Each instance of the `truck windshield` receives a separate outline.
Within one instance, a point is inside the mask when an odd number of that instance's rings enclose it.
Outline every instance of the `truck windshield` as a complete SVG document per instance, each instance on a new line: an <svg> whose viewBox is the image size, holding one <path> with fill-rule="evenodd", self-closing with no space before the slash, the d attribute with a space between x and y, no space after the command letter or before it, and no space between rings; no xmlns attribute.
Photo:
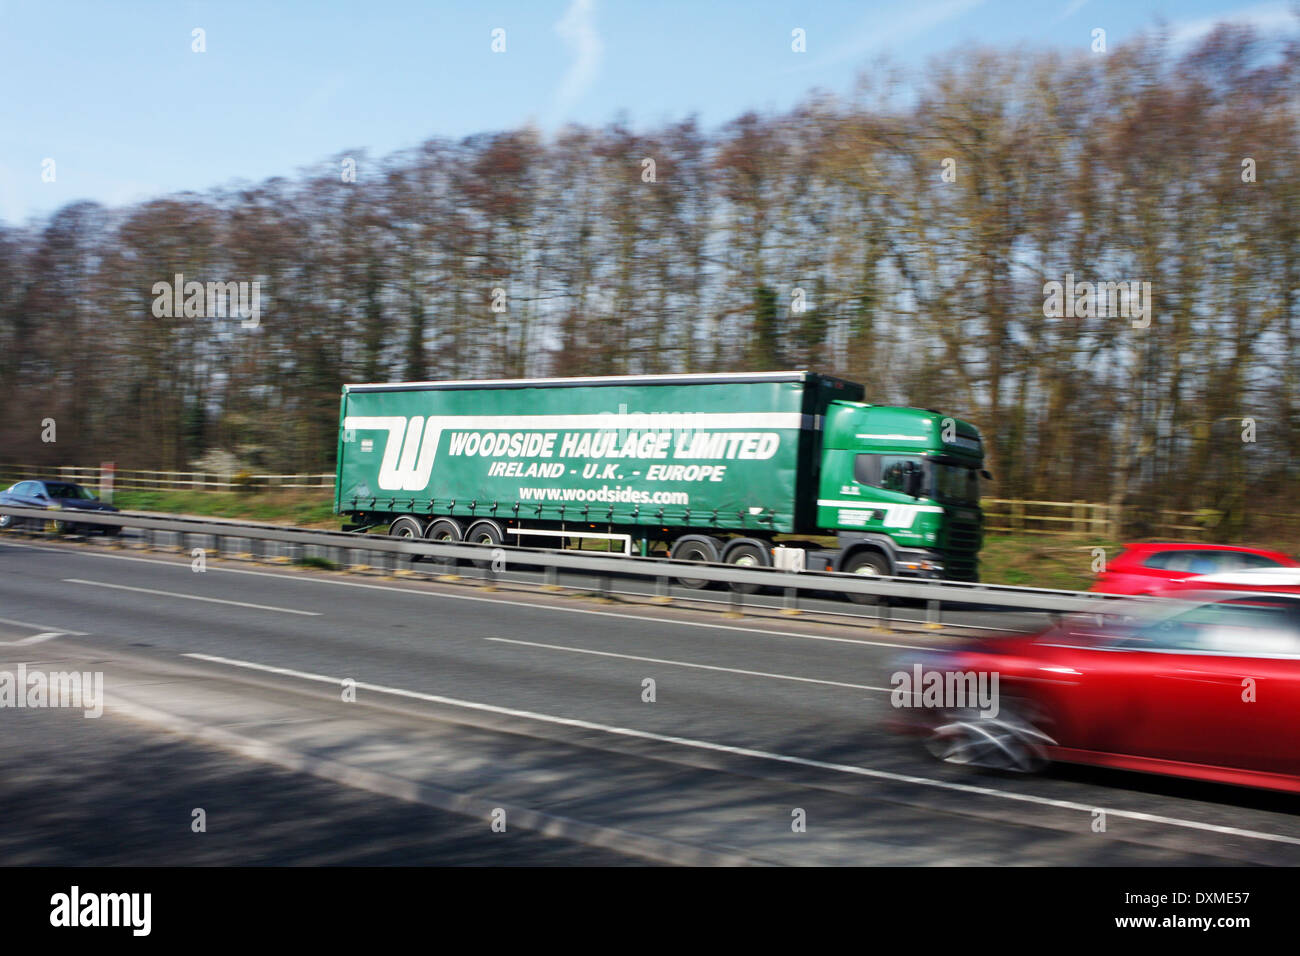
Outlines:
<svg viewBox="0 0 1300 956"><path fill-rule="evenodd" d="M934 498L941 502L956 504L975 505L979 504L979 476L976 468L960 465L931 462Z"/></svg>

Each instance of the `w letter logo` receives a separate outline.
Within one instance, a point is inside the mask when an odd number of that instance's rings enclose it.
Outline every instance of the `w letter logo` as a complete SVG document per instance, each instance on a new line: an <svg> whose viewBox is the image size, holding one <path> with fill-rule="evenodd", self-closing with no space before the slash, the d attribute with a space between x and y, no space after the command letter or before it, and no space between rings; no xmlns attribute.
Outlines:
<svg viewBox="0 0 1300 956"><path fill-rule="evenodd" d="M426 430L424 417L416 416L409 419L400 416L379 417L349 416L344 419L344 430L386 430L388 433L378 480L379 487L384 490L401 491L422 491L427 487L441 434L441 427L433 424Z"/></svg>

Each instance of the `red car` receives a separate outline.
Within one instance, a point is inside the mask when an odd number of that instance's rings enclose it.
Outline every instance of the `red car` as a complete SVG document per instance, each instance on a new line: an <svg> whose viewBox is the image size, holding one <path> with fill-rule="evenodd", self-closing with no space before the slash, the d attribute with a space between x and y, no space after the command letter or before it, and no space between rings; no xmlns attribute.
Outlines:
<svg viewBox="0 0 1300 956"><path fill-rule="evenodd" d="M1189 777L1300 793L1300 594L1220 592L1178 602L1141 600L1107 606L1104 614L1077 615L1034 637L1002 639L926 656L894 675L900 729L924 734L931 754L948 762L1021 771L1034 771L1053 760ZM977 685L994 691L990 699L962 698L962 687L972 692Z"/></svg>
<svg viewBox="0 0 1300 956"><path fill-rule="evenodd" d="M1110 594L1154 594L1189 577L1259 568L1300 567L1300 562L1283 553L1259 549L1227 545L1176 543L1138 543L1126 545L1120 555L1107 561L1105 570L1099 574L1090 590Z"/></svg>

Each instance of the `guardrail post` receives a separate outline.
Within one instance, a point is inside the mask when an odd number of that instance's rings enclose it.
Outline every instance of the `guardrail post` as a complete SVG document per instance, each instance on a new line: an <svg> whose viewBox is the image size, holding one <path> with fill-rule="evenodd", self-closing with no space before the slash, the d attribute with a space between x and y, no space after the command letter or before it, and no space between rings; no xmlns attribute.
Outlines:
<svg viewBox="0 0 1300 956"><path fill-rule="evenodd" d="M801 613L801 609L798 606L798 589L791 587L783 589L783 605L779 613L785 615L797 615Z"/></svg>
<svg viewBox="0 0 1300 956"><path fill-rule="evenodd" d="M561 589L558 583L558 568L553 565L548 565L544 570L544 580L543 589L549 591L559 591Z"/></svg>
<svg viewBox="0 0 1300 956"><path fill-rule="evenodd" d="M941 616L941 602L934 600L927 601L927 619L924 626L929 629L942 629Z"/></svg>
<svg viewBox="0 0 1300 956"><path fill-rule="evenodd" d="M887 599L880 599L876 605L876 631L883 633L892 633L891 610L891 605Z"/></svg>
<svg viewBox="0 0 1300 956"><path fill-rule="evenodd" d="M497 576L496 563L495 559L490 558L483 563L483 573L482 577L484 581L482 589L488 591L497 591Z"/></svg>
<svg viewBox="0 0 1300 956"><path fill-rule="evenodd" d="M729 588L730 593L729 604L729 610L724 612L724 616L730 618L739 618L743 617L743 613L741 609L743 604L743 592L735 588Z"/></svg>
<svg viewBox="0 0 1300 956"><path fill-rule="evenodd" d="M670 580L668 576L660 575L655 578L655 591L652 599L652 603L663 604L671 603L670 586Z"/></svg>

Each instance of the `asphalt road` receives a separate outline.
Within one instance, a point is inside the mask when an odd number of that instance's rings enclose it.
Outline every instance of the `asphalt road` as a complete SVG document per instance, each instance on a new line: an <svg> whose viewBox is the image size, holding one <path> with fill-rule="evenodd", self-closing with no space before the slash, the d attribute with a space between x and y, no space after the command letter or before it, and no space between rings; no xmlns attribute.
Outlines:
<svg viewBox="0 0 1300 956"><path fill-rule="evenodd" d="M535 589L418 582L212 561L198 574L187 557L0 538L0 668L102 672L107 703L98 720L67 710L0 710L0 858L12 862L165 862L606 862L832 864L1294 864L1300 861L1300 826L1291 797L1117 772L1065 769L1029 779L934 764L910 741L887 734L889 672L899 653L945 637L907 625L885 632L825 615L784 618L771 611L736 619L712 610L592 599ZM207 834L188 830L193 807L233 807L246 795L241 813L209 812ZM321 855L322 834L352 849ZM313 838L291 832L306 817Z"/></svg>

